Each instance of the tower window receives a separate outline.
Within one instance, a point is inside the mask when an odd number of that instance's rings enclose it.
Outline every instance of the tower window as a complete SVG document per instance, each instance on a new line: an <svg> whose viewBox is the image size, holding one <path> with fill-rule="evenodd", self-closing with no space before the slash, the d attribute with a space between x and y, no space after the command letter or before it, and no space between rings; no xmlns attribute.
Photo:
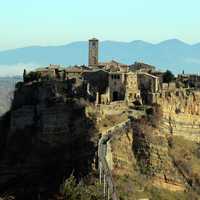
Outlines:
<svg viewBox="0 0 200 200"><path fill-rule="evenodd" d="M96 43L94 42L92 42L92 46L95 47L96 45Z"/></svg>

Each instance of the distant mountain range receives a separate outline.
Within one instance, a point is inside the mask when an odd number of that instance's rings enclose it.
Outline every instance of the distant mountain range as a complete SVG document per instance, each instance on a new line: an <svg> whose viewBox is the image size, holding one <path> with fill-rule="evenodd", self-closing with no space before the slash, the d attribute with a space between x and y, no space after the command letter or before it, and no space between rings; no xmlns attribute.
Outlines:
<svg viewBox="0 0 200 200"><path fill-rule="evenodd" d="M169 69L176 73L181 73L183 69L187 73L195 73L200 72L200 43L193 45L188 44L176 39L167 40L157 44L150 43L139 40L127 43L128 42L104 41L100 43L100 60L105 61L114 59L120 62L130 64L136 61L143 62L154 65L160 69ZM61 46L50 46L46 47L36 46L29 47L10 50L0 52L0 68L4 66L15 65L19 66L21 64L37 66L47 65L51 63L54 64L72 65L77 64L87 64L88 60L88 42L74 42L69 44Z"/></svg>

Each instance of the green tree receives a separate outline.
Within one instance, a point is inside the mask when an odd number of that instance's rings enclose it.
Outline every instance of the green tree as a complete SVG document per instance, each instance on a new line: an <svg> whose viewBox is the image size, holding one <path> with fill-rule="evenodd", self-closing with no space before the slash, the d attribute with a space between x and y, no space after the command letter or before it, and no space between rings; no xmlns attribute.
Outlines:
<svg viewBox="0 0 200 200"><path fill-rule="evenodd" d="M33 72L33 71L29 73L25 76L25 82L33 81L37 81L41 78L41 74L38 72Z"/></svg>
<svg viewBox="0 0 200 200"><path fill-rule="evenodd" d="M78 183L76 183L76 180L74 176L72 174L68 179L67 178L61 187L61 194L63 195L64 199L65 200L103 200L103 189L101 185L97 183L96 183L92 185L87 185L82 182Z"/></svg>
<svg viewBox="0 0 200 200"><path fill-rule="evenodd" d="M169 83L175 80L173 79L175 78L174 75L171 71L168 70L164 73L163 78L163 82L165 83Z"/></svg>

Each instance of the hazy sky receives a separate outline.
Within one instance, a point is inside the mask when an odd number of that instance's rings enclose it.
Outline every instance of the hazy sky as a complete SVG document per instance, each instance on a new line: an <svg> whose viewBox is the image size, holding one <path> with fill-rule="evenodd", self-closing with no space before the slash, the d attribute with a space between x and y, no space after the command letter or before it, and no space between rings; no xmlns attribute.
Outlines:
<svg viewBox="0 0 200 200"><path fill-rule="evenodd" d="M0 0L0 50L33 45L56 45L65 44L74 41L86 40L91 37L97 37L102 40L132 41L140 39L156 43L162 40L173 38L178 38L187 42L192 43L200 42L200 0Z"/></svg>

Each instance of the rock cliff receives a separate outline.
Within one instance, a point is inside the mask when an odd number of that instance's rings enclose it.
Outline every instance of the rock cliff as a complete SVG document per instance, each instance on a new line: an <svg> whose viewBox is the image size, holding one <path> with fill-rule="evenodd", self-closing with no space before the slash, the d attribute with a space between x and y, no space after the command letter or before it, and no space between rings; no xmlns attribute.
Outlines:
<svg viewBox="0 0 200 200"><path fill-rule="evenodd" d="M37 82L30 84L19 83L15 92L11 110L2 117L0 121L0 193L14 194L19 199L47 199L57 192L62 181L72 173L80 180L90 174L97 165L96 161L99 132L103 133L114 127L113 131L117 133L120 123L126 120L131 120L131 126L126 130L120 129L121 135L110 141L107 146L107 158L116 186L119 197L126 199L148 198L153 199L190 199L195 200L199 198L200 178L199 168L200 162L200 148L199 144L200 138L200 91L182 90L162 92L157 99L158 104L147 109L146 115L141 111L134 110L123 102L116 102L109 105L103 105L94 108L84 99L87 99L83 89L85 85L81 81L77 84L68 80L66 81L55 81Z"/></svg>
<svg viewBox="0 0 200 200"><path fill-rule="evenodd" d="M14 98L10 112L2 118L0 128L2 147L0 163L0 193L11 193L19 199L37 199L39 194L41 199L46 199L53 193L58 190L62 181L72 173L79 179L89 174L92 170L92 166L96 155L98 140L98 134L93 120L87 116L85 111L88 104L79 98L78 91L73 91L73 85L67 81L63 82L49 81L33 83L30 85L19 85L18 89L15 91Z"/></svg>
<svg viewBox="0 0 200 200"><path fill-rule="evenodd" d="M153 105L153 108L147 110L147 115L139 120L133 120L133 127L129 134L124 134L120 139L112 141L111 148L113 163L113 175L115 179L119 195L125 199L137 199L141 198L154 199L186 199L198 200L200 196L200 175L199 171L200 159L199 152L200 126L199 110L200 112L200 94L198 91L184 90L173 91L163 92L158 99L158 105Z"/></svg>
<svg viewBox="0 0 200 200"><path fill-rule="evenodd" d="M163 92L159 98L158 97L158 102L162 107L163 113L162 122L160 126L161 130L167 134L171 133L172 135L181 136L189 140L195 141L196 142L200 142L200 92L191 90L187 89L189 90L181 90L170 92Z"/></svg>

